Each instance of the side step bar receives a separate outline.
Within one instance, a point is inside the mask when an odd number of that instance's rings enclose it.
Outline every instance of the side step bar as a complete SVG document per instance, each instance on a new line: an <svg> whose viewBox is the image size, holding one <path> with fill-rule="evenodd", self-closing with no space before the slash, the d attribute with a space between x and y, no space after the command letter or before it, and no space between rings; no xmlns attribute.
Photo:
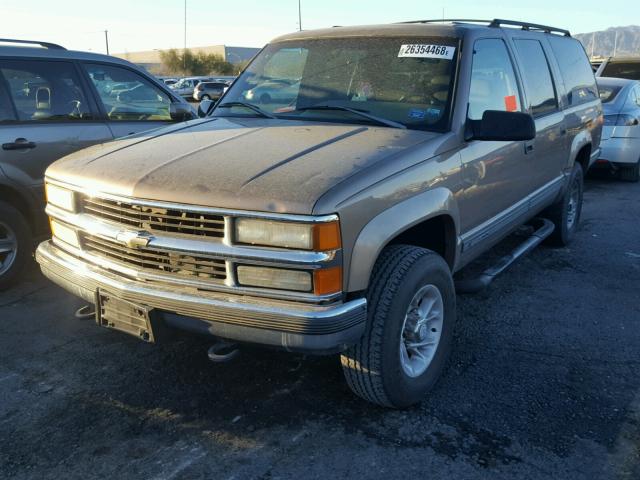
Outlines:
<svg viewBox="0 0 640 480"><path fill-rule="evenodd" d="M534 221L541 223L540 227L522 243L515 248L511 253L500 258L497 263L480 274L477 278L463 279L455 282L455 288L457 293L467 294L480 292L488 286L497 276L503 272L518 259L532 250L553 233L555 226L550 220L540 218Z"/></svg>

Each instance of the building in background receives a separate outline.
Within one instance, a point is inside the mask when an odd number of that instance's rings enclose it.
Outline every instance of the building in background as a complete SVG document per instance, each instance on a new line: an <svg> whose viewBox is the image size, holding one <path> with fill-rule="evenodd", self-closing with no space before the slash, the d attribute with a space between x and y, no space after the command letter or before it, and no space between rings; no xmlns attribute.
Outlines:
<svg viewBox="0 0 640 480"><path fill-rule="evenodd" d="M249 60L259 52L260 48L246 47L240 47L221 45L213 45L215 46L195 47L187 49L195 54L200 52L218 54L225 60L233 64L237 64ZM155 74L163 74L163 66L160 57L160 50L152 50L150 51L129 52L113 54L115 56L127 60L140 66ZM175 49L180 51L182 49Z"/></svg>

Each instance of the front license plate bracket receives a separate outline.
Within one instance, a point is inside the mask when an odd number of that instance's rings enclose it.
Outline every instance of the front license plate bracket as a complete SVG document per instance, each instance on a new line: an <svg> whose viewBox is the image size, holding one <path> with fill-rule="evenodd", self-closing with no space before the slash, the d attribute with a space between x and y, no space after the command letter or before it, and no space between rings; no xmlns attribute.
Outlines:
<svg viewBox="0 0 640 480"><path fill-rule="evenodd" d="M134 336L146 342L153 343L155 339L151 321L152 308L146 306L137 304L121 299L111 293L98 289L96 296L96 321L100 326L124 332Z"/></svg>

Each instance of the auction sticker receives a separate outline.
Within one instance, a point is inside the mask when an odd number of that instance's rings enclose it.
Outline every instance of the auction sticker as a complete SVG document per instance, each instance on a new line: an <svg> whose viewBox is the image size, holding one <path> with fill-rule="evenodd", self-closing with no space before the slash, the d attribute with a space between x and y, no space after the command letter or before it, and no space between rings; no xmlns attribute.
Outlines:
<svg viewBox="0 0 640 480"><path fill-rule="evenodd" d="M421 58L438 58L451 60L455 52L455 47L442 45L418 44L406 44L401 46L398 57Z"/></svg>

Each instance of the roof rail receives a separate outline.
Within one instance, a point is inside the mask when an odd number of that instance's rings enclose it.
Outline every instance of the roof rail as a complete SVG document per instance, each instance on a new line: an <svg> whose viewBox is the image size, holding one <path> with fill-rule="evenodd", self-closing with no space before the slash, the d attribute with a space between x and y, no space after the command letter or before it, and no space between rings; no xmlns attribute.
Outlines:
<svg viewBox="0 0 640 480"><path fill-rule="evenodd" d="M402 24L419 23L482 23L487 24L488 27L499 28L504 25L520 27L524 30L531 31L542 31L546 33L560 33L566 36L571 36L570 32L567 30L544 25L518 21L501 19L488 20L476 19L429 19L427 20L421 20L398 22Z"/></svg>
<svg viewBox="0 0 640 480"><path fill-rule="evenodd" d="M52 43L48 42L34 41L14 39L10 39L0 38L0 43L12 43L16 44L37 45L49 49L62 50L66 50L65 48L57 44Z"/></svg>
<svg viewBox="0 0 640 480"><path fill-rule="evenodd" d="M498 19L494 19L489 26L498 28L503 25L514 26L518 26L525 30L542 31L546 33L561 33L565 36L571 37L571 35L569 30L557 28L549 26L525 22L516 21L510 20Z"/></svg>

